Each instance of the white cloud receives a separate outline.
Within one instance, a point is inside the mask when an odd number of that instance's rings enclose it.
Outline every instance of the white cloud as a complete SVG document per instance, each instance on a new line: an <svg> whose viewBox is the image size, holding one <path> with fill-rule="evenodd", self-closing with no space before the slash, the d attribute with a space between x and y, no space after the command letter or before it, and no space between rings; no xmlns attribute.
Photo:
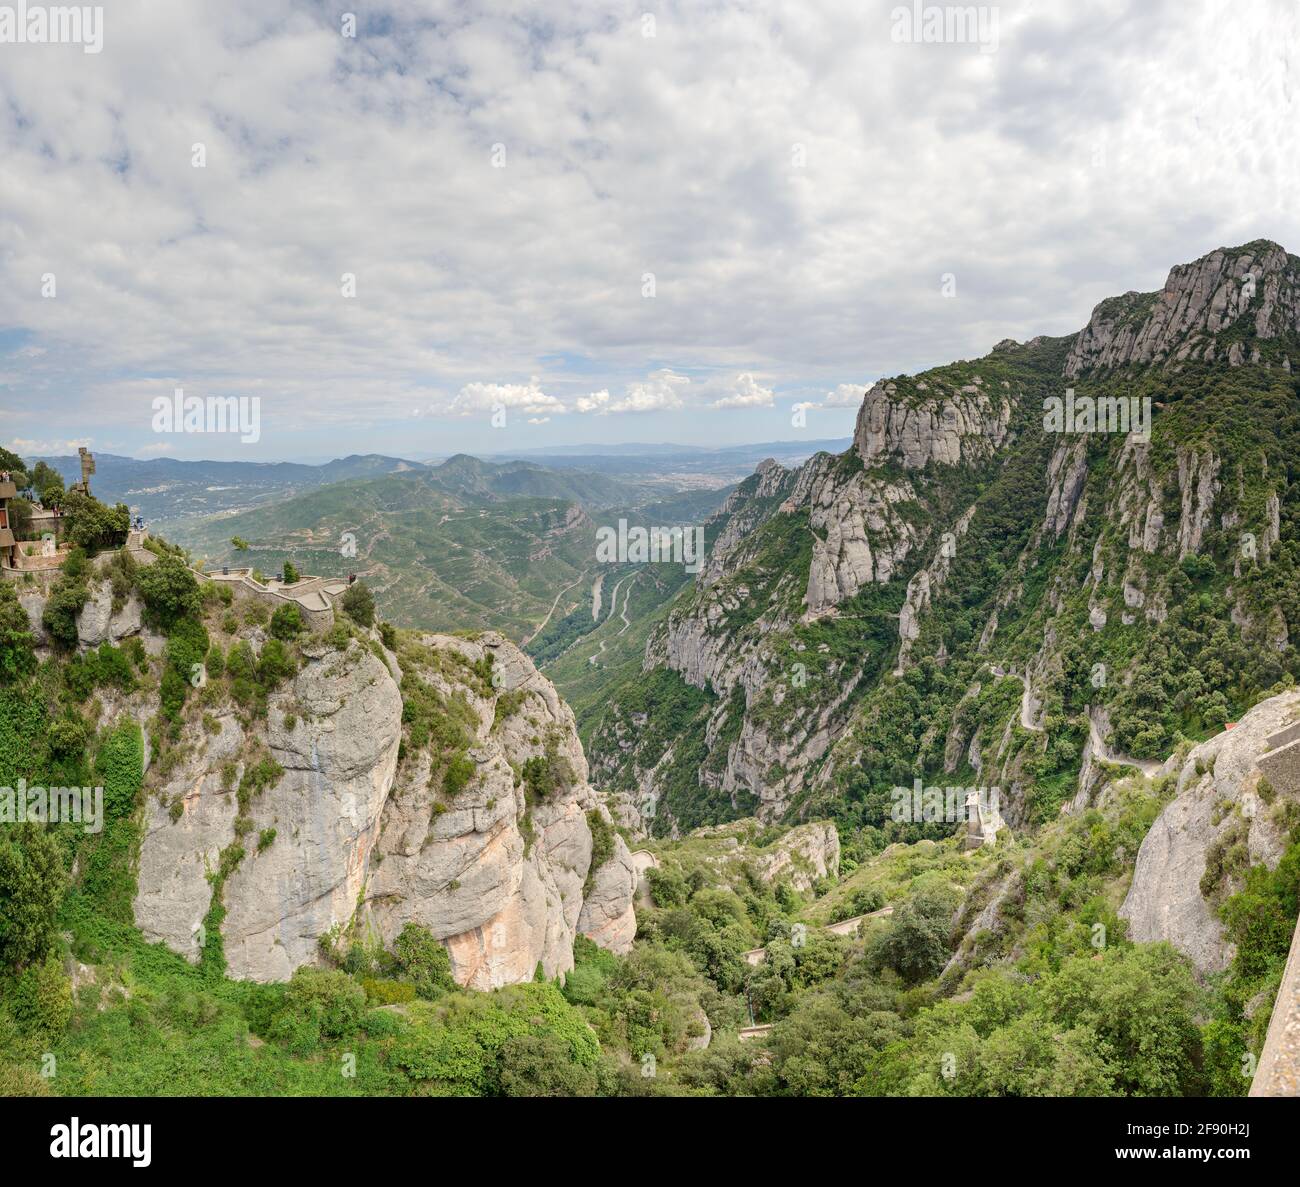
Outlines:
<svg viewBox="0 0 1300 1187"><path fill-rule="evenodd" d="M668 410L678 410L684 406L680 390L690 384L690 378L665 369L654 373L646 379L628 384L624 397L610 404L603 410L612 413L639 413Z"/></svg>
<svg viewBox="0 0 1300 1187"><path fill-rule="evenodd" d="M822 403L822 407L855 407L860 406L867 391L871 385L863 384L841 383L828 393Z"/></svg>
<svg viewBox="0 0 1300 1187"><path fill-rule="evenodd" d="M530 414L551 413L563 414L567 410L562 402L542 391L538 380L535 376L526 384L508 384L476 382L464 385L447 407L448 414L454 416L489 414L497 408L514 409Z"/></svg>
<svg viewBox="0 0 1300 1187"><path fill-rule="evenodd" d="M436 392L458 393L439 414L474 416L493 400L538 418L563 411L679 413L688 440L698 407L770 409L769 390L825 391L850 374L893 374L985 352L1000 338L1075 331L1100 297L1159 286L1171 265L1264 234L1300 251L1300 157L1292 151L1300 97L1287 47L1300 37L1296 6L1104 0L1003 10L998 50L891 41L891 0L860 3L682 0L657 12L656 37L641 36L640 13L582 0L532 5L375 0L353 39L339 37L336 15L307 0L195 0L183 6L115 0L101 55L9 46L0 80L1 221L0 325L19 332L4 359L20 432L148 437L149 395L172 390L263 396L263 441L274 450L305 426L341 427L408 418ZM763 377L717 394L685 374ZM482 376L536 376L536 384L485 384ZM57 276L57 298L41 298L43 274ZM342 274L356 274L357 297L341 296ZM192 168L193 143L206 145L207 168ZM643 273L656 274L656 298L642 298ZM505 145L505 168L494 168L492 145ZM957 296L940 296L948 272Z"/></svg>
<svg viewBox="0 0 1300 1187"><path fill-rule="evenodd" d="M716 408L742 408L773 407L774 398L773 390L760 384L749 373L743 373L719 385L726 393L713 400L711 405Z"/></svg>
<svg viewBox="0 0 1300 1187"><path fill-rule="evenodd" d="M11 451L25 458L36 456L56 456L76 453L79 446L87 446L92 443L86 438L74 440L42 439L38 440L15 438L9 447Z"/></svg>

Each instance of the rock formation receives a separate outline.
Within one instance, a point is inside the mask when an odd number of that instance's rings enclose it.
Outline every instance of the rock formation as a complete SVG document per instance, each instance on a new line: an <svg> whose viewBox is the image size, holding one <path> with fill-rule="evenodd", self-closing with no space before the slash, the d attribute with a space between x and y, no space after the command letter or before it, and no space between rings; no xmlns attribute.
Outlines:
<svg viewBox="0 0 1300 1187"><path fill-rule="evenodd" d="M135 910L141 931L196 960L213 892L210 875L237 844L244 853L219 889L226 912L221 931L229 973L239 979L278 980L319 957L319 945L346 933L391 942L407 921L421 924L447 945L457 981L483 989L530 979L539 963L549 977L572 968L572 943L580 929L612 949L626 951L635 932L635 872L621 837L604 866L591 872L592 839L586 813L601 810L587 782L587 767L568 707L520 651L498 634L472 640L424 635L402 674L394 655L353 639L342 653L318 642L304 646L307 662L288 687L272 696L266 728L249 736L234 715L217 717L218 731L171 773L149 805ZM450 801L427 748L399 759L403 740L403 674L468 707L472 772ZM543 799L533 797L520 773L531 758L546 761L563 775ZM261 791L243 798L237 789L263 750L284 772ZM491 664L490 685L475 677Z"/></svg>

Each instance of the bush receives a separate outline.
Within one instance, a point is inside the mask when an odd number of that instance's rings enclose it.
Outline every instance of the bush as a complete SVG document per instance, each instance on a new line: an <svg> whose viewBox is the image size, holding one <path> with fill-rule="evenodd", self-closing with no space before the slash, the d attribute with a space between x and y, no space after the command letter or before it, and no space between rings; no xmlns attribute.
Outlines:
<svg viewBox="0 0 1300 1187"><path fill-rule="evenodd" d="M444 792L448 798L453 798L461 792L469 783L476 771L476 764L464 754L456 754L449 760L444 777L443 788Z"/></svg>
<svg viewBox="0 0 1300 1187"><path fill-rule="evenodd" d="M646 871L646 875L651 897L656 907L665 908L684 906L689 896L689 891L684 877L677 868L670 866L652 867Z"/></svg>
<svg viewBox="0 0 1300 1187"><path fill-rule="evenodd" d="M151 565L143 568L137 578L138 587L146 608L154 621L167 628L182 617L197 617L201 607L201 594L196 577L180 558L166 553Z"/></svg>
<svg viewBox="0 0 1300 1187"><path fill-rule="evenodd" d="M304 966L295 971L285 990L283 1003L270 1028L271 1037L284 1042L297 1054L309 1053L323 1039L342 1039L355 1031L366 1008L366 991L346 974L336 970L318 969Z"/></svg>
<svg viewBox="0 0 1300 1187"><path fill-rule="evenodd" d="M592 838L592 855L585 889L589 890L595 874L613 855L615 848L616 831L598 809L592 809L585 815Z"/></svg>
<svg viewBox="0 0 1300 1187"><path fill-rule="evenodd" d="M170 665L164 670L161 683L160 696L161 705L164 716L174 723L179 722L189 685Z"/></svg>
<svg viewBox="0 0 1300 1187"><path fill-rule="evenodd" d="M282 572L282 579L285 584L293 584L300 580L301 575L291 561L286 559L283 565Z"/></svg>
<svg viewBox="0 0 1300 1187"><path fill-rule="evenodd" d="M370 627L375 622L375 605L373 595L364 582L357 582L348 587L341 601L343 612L361 627Z"/></svg>
<svg viewBox="0 0 1300 1187"><path fill-rule="evenodd" d="M62 900L67 880L59 847L52 834L39 825L28 823L15 828L10 826L0 830L0 939L0 969L15 970L43 957L51 948L55 934L57 913Z"/></svg>
<svg viewBox="0 0 1300 1187"><path fill-rule="evenodd" d="M420 997L432 1000L457 987L451 972L450 958L445 946L432 937L427 928L408 921L394 943L394 955L403 974L414 984L416 992Z"/></svg>
<svg viewBox="0 0 1300 1187"><path fill-rule="evenodd" d="M306 627L299 608L297 604L291 603L278 607L271 616L269 629L274 638L287 641L294 639L305 631Z"/></svg>
<svg viewBox="0 0 1300 1187"><path fill-rule="evenodd" d="M89 589L83 582L74 577L68 567L71 563L70 557L62 575L54 587L42 613L42 622L47 632L54 641L66 649L74 648L79 640L76 619L89 597Z"/></svg>
<svg viewBox="0 0 1300 1187"><path fill-rule="evenodd" d="M61 1035L70 1021L73 1007L71 985L57 957L51 951L44 961L31 964L15 980L9 994L9 1007L16 1021L30 1033L37 1034L47 1040Z"/></svg>
<svg viewBox="0 0 1300 1187"><path fill-rule="evenodd" d="M367 978L362 981L368 1000L372 1003L382 1005L404 1003L415 999L417 995L415 986L411 983L385 979Z"/></svg>
<svg viewBox="0 0 1300 1187"><path fill-rule="evenodd" d="M292 656L279 639L271 638L264 644L257 666L257 676L260 683L267 689L274 688L280 681L293 675L296 671L296 665Z"/></svg>
<svg viewBox="0 0 1300 1187"><path fill-rule="evenodd" d="M9 682L18 680L35 670L34 639L26 612L18 601L17 595L8 581L0 581L0 681Z"/></svg>
<svg viewBox="0 0 1300 1187"><path fill-rule="evenodd" d="M594 1067L575 1062L570 1044L556 1034L543 1033L536 1035L515 1035L502 1045L498 1059L501 1093L508 1097L583 1097L596 1095L597 1077Z"/></svg>
<svg viewBox="0 0 1300 1187"><path fill-rule="evenodd" d="M193 617L175 621L170 630L166 647L167 664L185 681L192 684L196 674L203 666L210 644L209 637L202 623Z"/></svg>

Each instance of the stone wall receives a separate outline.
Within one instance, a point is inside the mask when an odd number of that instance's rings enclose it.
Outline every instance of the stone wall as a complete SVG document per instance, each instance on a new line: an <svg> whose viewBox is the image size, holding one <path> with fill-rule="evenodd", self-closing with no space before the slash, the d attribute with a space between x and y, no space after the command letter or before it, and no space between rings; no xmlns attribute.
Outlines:
<svg viewBox="0 0 1300 1187"><path fill-rule="evenodd" d="M309 577L293 584L273 588L254 579L249 569L242 568L221 572L212 572L200 575L205 579L230 588L237 599L250 599L263 602L274 610L289 604L297 605L310 629L315 631L328 630L334 623L333 595L326 591L341 583L337 578Z"/></svg>

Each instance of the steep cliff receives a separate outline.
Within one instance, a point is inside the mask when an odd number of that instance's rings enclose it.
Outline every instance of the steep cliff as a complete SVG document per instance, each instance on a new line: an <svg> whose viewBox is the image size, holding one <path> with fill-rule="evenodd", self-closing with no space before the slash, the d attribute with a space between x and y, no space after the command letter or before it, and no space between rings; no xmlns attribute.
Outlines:
<svg viewBox="0 0 1300 1187"><path fill-rule="evenodd" d="M589 730L596 783L635 807L641 828L669 834L756 811L766 820L825 813L909 837L931 833L889 821L890 787L939 776L1000 789L1004 816L1013 826L1044 820L1067 804L1083 808L1100 785L1093 722L1106 722L1102 747L1143 762L1162 761L1182 739L1206 738L1300 670L1292 640L1300 621L1296 582L1300 496L1292 466L1300 438L1291 361L1300 345L1296 257L1262 240L1173 268L1162 292L1104 300L1078 335L1000 343L983 358L880 381L864 395L852 448L842 456L816 455L795 472L757 474L740 488L711 524L707 575L675 598L646 647L644 674L675 721L671 744L628 710L638 695L619 688Z"/></svg>
<svg viewBox="0 0 1300 1187"><path fill-rule="evenodd" d="M538 964L552 977L572 967L572 943L580 928L611 949L627 950L635 932L634 875L624 842L610 829L600 867L592 870L592 827L607 817L587 783L587 768L569 710L524 654L502 637L402 636L395 653L384 648L376 632L345 632L300 643L301 667L268 697L264 719L219 696L152 781L139 860L135 915L142 932L197 961L218 938L230 976L264 981L282 979L346 939L391 943L406 922L418 922L447 945L457 981L482 989L531 979Z"/></svg>

